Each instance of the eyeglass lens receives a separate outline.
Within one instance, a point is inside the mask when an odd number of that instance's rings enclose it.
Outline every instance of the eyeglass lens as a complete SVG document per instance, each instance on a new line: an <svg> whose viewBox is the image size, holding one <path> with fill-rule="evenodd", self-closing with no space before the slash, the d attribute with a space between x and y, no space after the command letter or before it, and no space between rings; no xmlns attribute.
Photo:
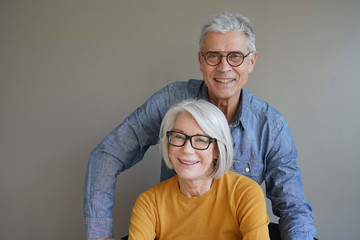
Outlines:
<svg viewBox="0 0 360 240"><path fill-rule="evenodd" d="M198 135L188 136L182 133L176 132L168 132L167 134L169 142L171 145L180 147L185 145L187 139L189 138L190 140L191 146L196 149L203 150L207 149L209 146L211 142L209 137L201 135Z"/></svg>
<svg viewBox="0 0 360 240"><path fill-rule="evenodd" d="M225 56L223 55L219 52L208 52L203 55L205 59L205 60L209 65L214 66L219 65L223 57L225 57L229 65L234 66L240 66L243 62L245 57L246 57L250 54L248 54L245 56L240 52L230 52Z"/></svg>

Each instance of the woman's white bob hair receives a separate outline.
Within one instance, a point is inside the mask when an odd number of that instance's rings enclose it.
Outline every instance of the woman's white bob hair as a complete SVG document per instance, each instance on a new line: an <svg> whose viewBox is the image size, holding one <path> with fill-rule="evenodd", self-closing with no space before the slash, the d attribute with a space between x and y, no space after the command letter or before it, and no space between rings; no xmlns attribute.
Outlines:
<svg viewBox="0 0 360 240"><path fill-rule="evenodd" d="M211 177L215 178L219 178L229 170L232 164L233 154L233 144L232 139L226 117L224 115L216 106L204 100L186 100L175 105L167 112L162 121L160 129L160 148L163 159L169 169L173 169L173 167L168 153L169 145L166 133L167 131L171 131L179 115L186 112L190 114L195 120L199 126L208 136L217 140L216 145L218 149L218 157L216 161L214 161L214 171Z"/></svg>

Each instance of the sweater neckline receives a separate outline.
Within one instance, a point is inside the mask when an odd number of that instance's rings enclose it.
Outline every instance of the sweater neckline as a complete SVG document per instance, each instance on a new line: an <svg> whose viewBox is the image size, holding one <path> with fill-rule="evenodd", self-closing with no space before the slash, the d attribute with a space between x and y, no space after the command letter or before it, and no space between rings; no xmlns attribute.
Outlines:
<svg viewBox="0 0 360 240"><path fill-rule="evenodd" d="M199 196L192 197L188 197L184 195L181 193L178 181L178 177L176 174L174 180L177 187L176 188L176 193L179 198L185 201L192 202L199 201L203 199L207 198L212 195L216 193L218 184L219 184L219 179L214 178L213 182L209 190L205 193Z"/></svg>

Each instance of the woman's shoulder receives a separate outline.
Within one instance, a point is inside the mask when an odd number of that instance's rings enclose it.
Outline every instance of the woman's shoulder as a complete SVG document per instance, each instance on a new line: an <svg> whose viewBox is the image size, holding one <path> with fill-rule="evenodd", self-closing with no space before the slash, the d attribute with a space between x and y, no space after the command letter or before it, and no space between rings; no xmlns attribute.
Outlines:
<svg viewBox="0 0 360 240"><path fill-rule="evenodd" d="M238 182L244 182L250 184L254 184L258 185L255 181L241 174L230 171L229 171L225 173L222 178L229 180L227 181Z"/></svg>
<svg viewBox="0 0 360 240"><path fill-rule="evenodd" d="M170 193L174 187L175 186L177 186L177 180L176 176L173 177L168 179L164 181L158 183L153 187L141 193L137 199L138 202L146 202L153 203L157 202L157 200L165 194L170 194Z"/></svg>
<svg viewBox="0 0 360 240"><path fill-rule="evenodd" d="M162 195L171 193L178 185L177 175L174 176L164 181L158 183L152 188L147 191L151 191L153 195L158 197Z"/></svg>
<svg viewBox="0 0 360 240"><path fill-rule="evenodd" d="M260 186L258 183L251 179L243 175L230 171L226 172L221 179L222 184L227 186L229 189L233 189L237 191L239 190L243 191L249 189L253 189L256 191L262 191Z"/></svg>

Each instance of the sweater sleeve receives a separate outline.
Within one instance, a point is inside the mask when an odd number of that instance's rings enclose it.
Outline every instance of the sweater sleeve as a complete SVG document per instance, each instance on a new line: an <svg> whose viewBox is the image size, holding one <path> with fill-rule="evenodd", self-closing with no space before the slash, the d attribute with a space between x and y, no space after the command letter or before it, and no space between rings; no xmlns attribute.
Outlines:
<svg viewBox="0 0 360 240"><path fill-rule="evenodd" d="M247 186L240 191L241 197L239 197L240 201L238 202L237 215L239 223L239 228L244 240L264 240L269 239L269 234L268 229L269 219L267 215L265 198L262 190L258 184L249 179L246 178Z"/></svg>
<svg viewBox="0 0 360 240"><path fill-rule="evenodd" d="M153 188L141 194L136 201L132 213L131 217L131 221L129 229L129 240L154 240L156 235L156 202L155 197L154 188Z"/></svg>

